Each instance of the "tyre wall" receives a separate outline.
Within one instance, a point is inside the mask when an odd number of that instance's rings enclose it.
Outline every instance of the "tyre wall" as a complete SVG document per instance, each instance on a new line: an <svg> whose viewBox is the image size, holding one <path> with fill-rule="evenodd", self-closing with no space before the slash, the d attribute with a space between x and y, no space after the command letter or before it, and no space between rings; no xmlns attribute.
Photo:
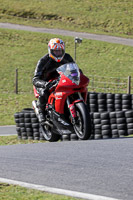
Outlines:
<svg viewBox="0 0 133 200"><path fill-rule="evenodd" d="M88 109L90 113L91 117L91 121L92 133L90 139L99 139L116 138L125 136L133 134L133 95L126 94L122 94L100 93L94 93L90 92L89 94L88 92L87 103ZM25 139L44 140L44 138L40 130L38 120L34 111L32 108L27 108L29 109L24 109L20 112L15 113L14 116L16 125L16 129L18 136L19 139ZM63 141L78 140L77 136L74 134L70 134L72 135L63 135L62 138Z"/></svg>
<svg viewBox="0 0 133 200"><path fill-rule="evenodd" d="M33 109L31 108L28 108L24 109L20 112L15 113L14 116L16 124L16 129L18 137L18 139L22 139L24 140L28 139L39 140L44 140L44 138L41 132L40 131L38 119L36 116L36 115Z"/></svg>

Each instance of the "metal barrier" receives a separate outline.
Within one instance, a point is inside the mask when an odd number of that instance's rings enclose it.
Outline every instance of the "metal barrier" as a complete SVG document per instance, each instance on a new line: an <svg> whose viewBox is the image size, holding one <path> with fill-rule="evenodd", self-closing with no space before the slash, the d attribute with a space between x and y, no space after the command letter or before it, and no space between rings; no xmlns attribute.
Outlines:
<svg viewBox="0 0 133 200"><path fill-rule="evenodd" d="M131 76L125 77L127 78L119 77L115 77L99 76L89 75L90 81L90 83L88 87L89 91L102 92L119 93L124 93L131 94Z"/></svg>

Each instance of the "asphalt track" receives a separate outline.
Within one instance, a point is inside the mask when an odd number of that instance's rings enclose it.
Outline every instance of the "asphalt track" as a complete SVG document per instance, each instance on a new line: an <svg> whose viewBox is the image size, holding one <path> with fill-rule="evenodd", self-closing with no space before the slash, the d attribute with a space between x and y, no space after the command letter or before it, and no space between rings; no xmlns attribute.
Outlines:
<svg viewBox="0 0 133 200"><path fill-rule="evenodd" d="M70 194L70 192L75 194L79 193L81 194L88 195L86 199L96 200L100 199L104 199L108 200L110 198L128 200L133 200L133 186L132 188L133 180L133 138L121 138L119 139L93 140L85 141L58 142L52 143L48 143L26 144L16 145L0 146L0 182L2 182L8 179L18 181L19 183L23 183L23 185L28 186L31 184L31 186L37 189L41 188L45 190L51 189L51 193L55 187L57 192L61 190L66 191L66 193ZM99 196L107 197L105 198L100 198Z"/></svg>
<svg viewBox="0 0 133 200"><path fill-rule="evenodd" d="M16 126L14 125L10 125L12 126L0 126L0 136L4 136L15 135L17 134L16 130Z"/></svg>
<svg viewBox="0 0 133 200"><path fill-rule="evenodd" d="M133 46L133 39L129 39L118 37L111 36L105 35L93 34L81 32L70 31L66 30L56 29L40 28L28 26L21 25L8 23L0 23L0 28L14 29L19 30L23 30L27 31L38 32L54 34L62 35L67 36L77 37L86 38L86 39L102 41L111 43L115 43L124 45Z"/></svg>

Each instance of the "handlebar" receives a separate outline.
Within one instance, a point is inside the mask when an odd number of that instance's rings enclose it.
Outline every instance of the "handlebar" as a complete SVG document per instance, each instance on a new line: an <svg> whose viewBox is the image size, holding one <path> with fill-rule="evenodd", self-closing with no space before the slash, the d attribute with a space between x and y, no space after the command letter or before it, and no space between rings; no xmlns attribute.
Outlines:
<svg viewBox="0 0 133 200"><path fill-rule="evenodd" d="M47 88L49 90L53 88L51 87L56 87L59 81L59 77L58 79L54 80L53 81L48 83Z"/></svg>

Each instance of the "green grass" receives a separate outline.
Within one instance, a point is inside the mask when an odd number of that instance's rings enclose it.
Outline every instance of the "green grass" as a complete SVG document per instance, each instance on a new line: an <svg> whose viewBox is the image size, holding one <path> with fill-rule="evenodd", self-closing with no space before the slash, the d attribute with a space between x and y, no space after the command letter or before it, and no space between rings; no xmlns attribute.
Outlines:
<svg viewBox="0 0 133 200"><path fill-rule="evenodd" d="M48 141L44 140L32 140L26 139L28 140L18 139L18 136L16 135L12 135L14 136L0 136L0 146L11 145L22 144L26 144L41 143L45 143ZM133 135L127 135L129 136L124 136L125 138L132 137L133 137Z"/></svg>
<svg viewBox="0 0 133 200"><path fill-rule="evenodd" d="M32 101L35 99L33 94L27 93L19 94L17 95L13 93L12 94L10 88L8 88L8 92L9 91L6 95L4 92L4 87L3 89L3 93L1 93L0 102L1 106L0 107L0 125L10 125L15 123L14 120L14 113L19 112L24 108L31 108L32 106ZM31 84L30 82L29 84Z"/></svg>
<svg viewBox="0 0 133 200"><path fill-rule="evenodd" d="M14 124L14 118L13 116L15 112L18 112L27 107L31 107L31 103L34 98L32 82L32 79L37 62L47 51L47 44L51 37L59 37L59 35L46 34L12 30L4 29L0 29L0 47L1 51L0 56L0 93L1 91L0 100L0 125ZM82 44L77 46L77 62L79 66L88 77L90 77L90 85L92 85L93 77L95 75L103 77L102 82L107 76L108 82L110 79L110 77L117 77L117 81L124 77L123 82L127 83L127 76L133 76L133 48L128 46L97 41L83 39ZM65 41L66 47L66 52L70 53L74 58L74 38L62 36L61 38ZM19 87L19 93L17 96L14 92L15 88L15 71L18 67L19 79L18 85ZM126 92L126 86L124 86L125 90Z"/></svg>
<svg viewBox="0 0 133 200"><path fill-rule="evenodd" d="M28 25L36 26L41 27L56 28L72 30L84 32L88 32L106 34L122 36L127 37L133 37L133 20L132 22L133 14L133 4L131 0L101 0L103 1L95 0L96 1L90 0L50 0L52 1L46 0L28 0L30 1L24 0L23 1L17 0L0 0L0 22L9 22Z"/></svg>
<svg viewBox="0 0 133 200"><path fill-rule="evenodd" d="M61 195L57 195L43 192L31 189L29 189L22 187L14 185L10 185L5 183L0 183L0 199L3 200L75 200L78 198L74 198ZM80 200L79 197L78 200Z"/></svg>
<svg viewBox="0 0 133 200"><path fill-rule="evenodd" d="M0 136L0 145L8 145L23 144L27 144L38 143L47 142L44 140L19 140L17 136L18 135L15 135L11 136Z"/></svg>

